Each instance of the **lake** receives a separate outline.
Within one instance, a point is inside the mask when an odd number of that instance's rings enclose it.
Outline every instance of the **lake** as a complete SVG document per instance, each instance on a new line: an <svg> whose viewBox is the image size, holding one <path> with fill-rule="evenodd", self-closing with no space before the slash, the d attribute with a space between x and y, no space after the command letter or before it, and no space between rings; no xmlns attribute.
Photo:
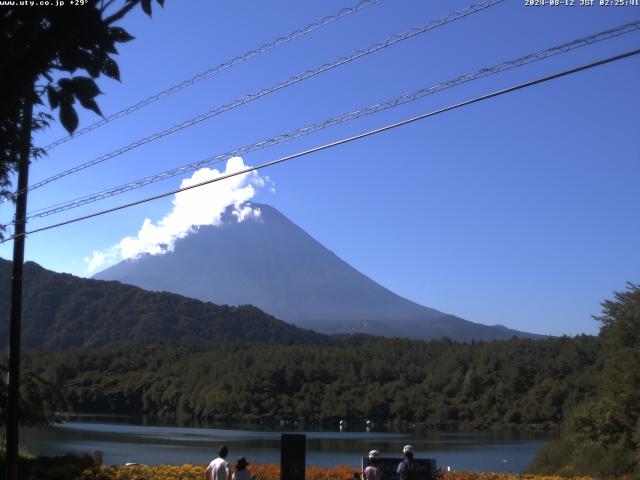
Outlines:
<svg viewBox="0 0 640 480"><path fill-rule="evenodd" d="M72 421L46 429L24 428L21 435L21 444L31 453L38 455L58 455L66 453L92 453L97 450L104 451L104 464L144 463L149 465L168 464L205 464L211 460L220 445L227 444L230 450L229 459L233 461L240 455L246 456L251 463L263 463L280 464L280 434L290 432L307 434L307 465L327 466L342 465L358 466L362 456L372 449L379 449L384 456L400 457L404 444L414 444L417 457L435 458L439 467L460 470L507 472L523 472L550 435L525 433L415 431L409 432L377 431L320 431L219 428L200 428L154 425L145 425L140 422L105 419L75 417Z"/></svg>

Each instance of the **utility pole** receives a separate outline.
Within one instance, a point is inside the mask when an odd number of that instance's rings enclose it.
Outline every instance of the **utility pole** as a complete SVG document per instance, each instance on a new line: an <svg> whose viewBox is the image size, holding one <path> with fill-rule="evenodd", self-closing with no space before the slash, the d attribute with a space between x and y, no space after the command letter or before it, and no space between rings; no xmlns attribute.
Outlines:
<svg viewBox="0 0 640 480"><path fill-rule="evenodd" d="M23 270L24 256L29 160L31 141L33 98L32 88L25 94L23 107L21 131L21 148L18 161L18 176L13 253L10 324L8 395L6 435L7 440L6 461L6 480L18 480L19 425L20 373L21 349L21 325Z"/></svg>

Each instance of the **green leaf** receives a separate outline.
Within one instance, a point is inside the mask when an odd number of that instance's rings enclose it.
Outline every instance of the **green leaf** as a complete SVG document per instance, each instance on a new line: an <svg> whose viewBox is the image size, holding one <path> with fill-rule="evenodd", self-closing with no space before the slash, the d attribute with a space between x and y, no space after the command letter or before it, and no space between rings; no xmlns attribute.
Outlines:
<svg viewBox="0 0 640 480"><path fill-rule="evenodd" d="M80 48L76 50L73 55L73 60L77 68L87 70L90 65L96 61L94 56L90 50Z"/></svg>
<svg viewBox="0 0 640 480"><path fill-rule="evenodd" d="M71 92L73 91L73 85L71 79L67 78L63 78L63 79L58 80L58 84L62 91Z"/></svg>
<svg viewBox="0 0 640 480"><path fill-rule="evenodd" d="M157 3L162 7L164 7L164 0L157 0Z"/></svg>
<svg viewBox="0 0 640 480"><path fill-rule="evenodd" d="M58 90L53 86L48 84L47 89L47 94L49 103L52 109L54 109L58 107L60 103L60 96Z"/></svg>
<svg viewBox="0 0 640 480"><path fill-rule="evenodd" d="M115 48L114 44L108 41L103 47L104 51L111 54L118 54L118 50Z"/></svg>
<svg viewBox="0 0 640 480"><path fill-rule="evenodd" d="M101 67L100 69L101 64L95 56L93 56L91 61L85 68L85 70L89 73L92 78L97 78L100 74Z"/></svg>
<svg viewBox="0 0 640 480"><path fill-rule="evenodd" d="M87 109L89 109L93 111L97 114L101 116L103 116L100 109L96 102L93 98L85 99L79 97L78 99L83 107Z"/></svg>
<svg viewBox="0 0 640 480"><path fill-rule="evenodd" d="M120 75L119 68L116 62L112 59L107 57L103 61L100 70L106 75L119 81L120 81Z"/></svg>
<svg viewBox="0 0 640 480"><path fill-rule="evenodd" d="M63 104L66 103L71 104L75 103L75 91L73 83L70 78L63 78L58 81L58 85L59 87L58 91L59 103Z"/></svg>
<svg viewBox="0 0 640 480"><path fill-rule="evenodd" d="M90 99L102 93L97 86L95 82L91 78L82 76L76 76L71 79L72 85L72 90L79 100L86 99Z"/></svg>
<svg viewBox="0 0 640 480"><path fill-rule="evenodd" d="M116 42L126 43L136 38L131 35L124 29L120 27L108 27L109 36Z"/></svg>
<svg viewBox="0 0 640 480"><path fill-rule="evenodd" d="M60 120L64 128L71 134L77 129L78 123L78 117L76 112L71 103L65 102L60 104Z"/></svg>
<svg viewBox="0 0 640 480"><path fill-rule="evenodd" d="M61 65L61 69L73 73L78 67L78 55L77 48L69 47L65 48L61 48L58 53L58 58Z"/></svg>
<svg viewBox="0 0 640 480"><path fill-rule="evenodd" d="M152 13L151 0L141 0L141 5L143 10L150 18Z"/></svg>

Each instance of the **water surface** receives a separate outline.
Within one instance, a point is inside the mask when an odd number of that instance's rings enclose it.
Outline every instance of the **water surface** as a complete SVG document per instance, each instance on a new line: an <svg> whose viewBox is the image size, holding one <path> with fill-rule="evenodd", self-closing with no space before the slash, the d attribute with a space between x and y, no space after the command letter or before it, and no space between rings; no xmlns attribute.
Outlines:
<svg viewBox="0 0 640 480"><path fill-rule="evenodd" d="M251 463L280 463L280 434L290 432L305 433L307 437L307 464L321 466L347 465L358 466L362 456L372 449L380 450L384 456L400 457L403 445L410 443L416 448L416 457L435 458L440 468L449 466L454 470L465 470L507 472L522 472L545 442L549 440L549 435L523 433L414 431L410 432L325 430L318 431L257 429L185 427L121 423L111 419L87 418L74 418L74 420L45 430L28 428L23 430L21 442L29 452L38 455L58 455L66 453L92 453L97 450L103 451L105 464L141 463L150 465L167 464L206 464L213 458L218 447L223 444L228 445L230 451L229 460L245 455Z"/></svg>

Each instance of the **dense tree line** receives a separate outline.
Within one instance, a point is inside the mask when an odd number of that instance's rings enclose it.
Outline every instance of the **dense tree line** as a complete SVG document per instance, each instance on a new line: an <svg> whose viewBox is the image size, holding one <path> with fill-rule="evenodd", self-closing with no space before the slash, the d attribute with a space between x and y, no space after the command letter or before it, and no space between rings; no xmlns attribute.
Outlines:
<svg viewBox="0 0 640 480"><path fill-rule="evenodd" d="M542 473L558 473L569 476L586 475L598 478L612 477L619 478L640 478L640 285L630 284L627 291L616 293L615 299L603 302L603 315L597 318L601 323L600 337L602 342L603 367L595 379L598 387L595 395L589 397L568 415L560 438L544 447L532 466L532 471Z"/></svg>
<svg viewBox="0 0 640 480"><path fill-rule="evenodd" d="M394 339L364 339L341 345L277 345L219 342L209 347L166 345L104 349L79 348L61 352L36 352L27 357L26 366L60 387L72 405L80 412L131 414L175 415L204 420L262 421L297 420L308 423L333 422L342 418L354 421L407 422L442 428L549 428L558 426L565 412L593 394L595 373L601 369L599 340L594 337L583 337L463 344L449 341L425 342Z"/></svg>
<svg viewBox="0 0 640 480"><path fill-rule="evenodd" d="M28 369L23 369L21 374L19 422L23 425L46 426L53 422L64 420L63 412L71 408L58 386L51 383ZM7 420L8 378L8 369L6 359L2 358L0 362L0 425L5 425ZM0 447L5 447L1 442Z"/></svg>

